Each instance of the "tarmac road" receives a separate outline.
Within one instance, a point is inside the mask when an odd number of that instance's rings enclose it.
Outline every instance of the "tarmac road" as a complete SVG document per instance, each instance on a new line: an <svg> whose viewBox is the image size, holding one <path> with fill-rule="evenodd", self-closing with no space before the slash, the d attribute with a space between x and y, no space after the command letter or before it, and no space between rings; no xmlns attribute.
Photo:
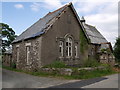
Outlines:
<svg viewBox="0 0 120 90"><path fill-rule="evenodd" d="M118 88L118 74L111 75L103 77L90 79L86 80L68 80L56 78L45 77L41 77L33 76L28 74L17 72L15 72L3 69L2 72L2 88Z"/></svg>
<svg viewBox="0 0 120 90"><path fill-rule="evenodd" d="M50 87L56 85L63 84L76 81L78 80L68 80L55 78L45 77L41 77L33 76L28 74L17 72L7 70L3 69L2 72L2 88L43 88Z"/></svg>
<svg viewBox="0 0 120 90"><path fill-rule="evenodd" d="M105 76L105 78L108 78L105 80L90 85L88 85L81 88L118 88L118 77L120 77L120 75L118 76L118 74L114 74L115 75ZM120 79L120 78L119 79ZM120 83L119 83L120 84ZM120 88L120 87L119 87Z"/></svg>
<svg viewBox="0 0 120 90"><path fill-rule="evenodd" d="M90 79L78 81L64 84L56 86L50 87L53 88L118 88L118 74L114 74L112 75L101 77Z"/></svg>

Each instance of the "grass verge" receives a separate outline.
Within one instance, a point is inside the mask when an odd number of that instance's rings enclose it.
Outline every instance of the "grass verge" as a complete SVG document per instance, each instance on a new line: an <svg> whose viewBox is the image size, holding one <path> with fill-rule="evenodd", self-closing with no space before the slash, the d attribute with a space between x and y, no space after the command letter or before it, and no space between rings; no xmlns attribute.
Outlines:
<svg viewBox="0 0 120 90"><path fill-rule="evenodd" d="M28 72L21 70L16 69L14 68L3 66L4 69L10 70L18 72L22 72L28 74L34 75L35 76L50 77L54 77L68 79L88 79L98 77L100 77L113 74L118 73L112 69L113 68L107 67L106 69L102 70L97 69L92 71L82 70L80 70L80 71L76 73L71 75L71 76L66 75L62 75L58 74L55 72L51 73L41 72ZM76 71L75 67L74 70Z"/></svg>

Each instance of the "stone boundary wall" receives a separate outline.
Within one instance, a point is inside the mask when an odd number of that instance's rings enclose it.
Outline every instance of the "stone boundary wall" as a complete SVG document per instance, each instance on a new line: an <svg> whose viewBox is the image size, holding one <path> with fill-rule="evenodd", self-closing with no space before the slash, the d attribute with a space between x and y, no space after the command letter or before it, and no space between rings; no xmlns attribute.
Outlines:
<svg viewBox="0 0 120 90"><path fill-rule="evenodd" d="M41 68L40 71L42 72L51 73L55 72L61 75L67 75L72 76L70 75L74 74L74 70L73 70L69 68ZM107 68L103 66L98 66L100 67L90 67L82 68L78 68L77 71L83 70L92 71L98 69L103 70Z"/></svg>

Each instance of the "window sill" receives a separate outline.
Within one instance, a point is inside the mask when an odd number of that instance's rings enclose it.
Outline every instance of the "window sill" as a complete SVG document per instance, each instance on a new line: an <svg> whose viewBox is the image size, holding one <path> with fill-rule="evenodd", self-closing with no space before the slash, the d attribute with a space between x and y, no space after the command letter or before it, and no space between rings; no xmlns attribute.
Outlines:
<svg viewBox="0 0 120 90"><path fill-rule="evenodd" d="M65 58L74 58L72 56L68 56Z"/></svg>
<svg viewBox="0 0 120 90"><path fill-rule="evenodd" d="M19 61L16 61L16 63L19 63Z"/></svg>
<svg viewBox="0 0 120 90"><path fill-rule="evenodd" d="M80 57L74 57L78 59Z"/></svg>
<svg viewBox="0 0 120 90"><path fill-rule="evenodd" d="M26 64L26 66L29 66L31 64Z"/></svg>
<svg viewBox="0 0 120 90"><path fill-rule="evenodd" d="M60 57L58 58L65 58L62 56Z"/></svg>

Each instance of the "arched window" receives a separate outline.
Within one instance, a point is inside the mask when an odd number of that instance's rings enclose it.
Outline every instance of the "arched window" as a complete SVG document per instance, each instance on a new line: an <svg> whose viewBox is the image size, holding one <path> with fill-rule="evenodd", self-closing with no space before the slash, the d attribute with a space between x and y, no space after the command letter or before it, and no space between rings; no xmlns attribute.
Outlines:
<svg viewBox="0 0 120 90"><path fill-rule="evenodd" d="M66 56L72 56L72 40L69 36L66 40Z"/></svg>
<svg viewBox="0 0 120 90"><path fill-rule="evenodd" d="M60 41L59 44L59 48L60 56L64 57L63 56L63 41Z"/></svg>

